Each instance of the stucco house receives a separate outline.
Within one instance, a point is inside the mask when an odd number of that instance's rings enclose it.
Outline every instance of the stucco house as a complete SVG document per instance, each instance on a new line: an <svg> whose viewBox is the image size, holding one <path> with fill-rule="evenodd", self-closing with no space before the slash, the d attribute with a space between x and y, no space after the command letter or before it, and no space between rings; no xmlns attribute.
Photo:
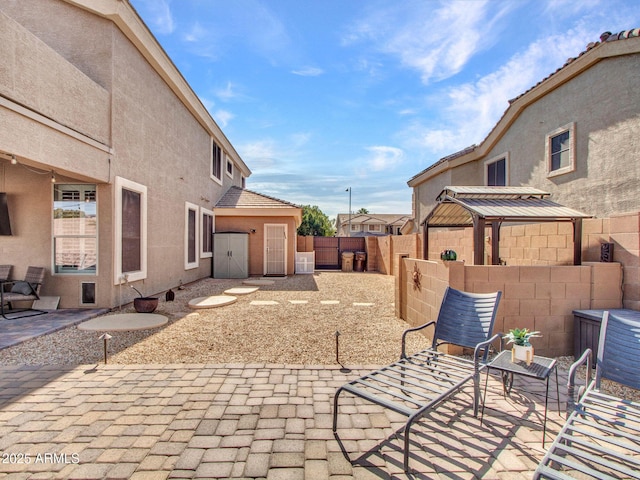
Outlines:
<svg viewBox="0 0 640 480"><path fill-rule="evenodd" d="M605 33L599 42L590 43L584 51L530 89L512 100L502 117L482 142L442 158L410 179L407 184L414 190L413 213L417 227L435 206L437 196L446 185L529 186L548 192L557 203L600 217L640 210L640 197L637 193L640 174L640 78L637 73L640 69L640 28L615 34Z"/></svg>
<svg viewBox="0 0 640 480"><path fill-rule="evenodd" d="M12 235L0 235L0 264L13 264L15 279L24 275L29 264L48 268L41 295L60 297L60 307L112 307L131 301L136 292L121 286L128 282L146 295L157 294L175 286L211 275L216 214L214 207L230 188L243 189L251 171L127 0L0 0L0 189L6 201Z"/></svg>
<svg viewBox="0 0 640 480"><path fill-rule="evenodd" d="M608 260L620 263L624 269L623 303L626 308L640 308L640 198L637 191L640 180L640 72L640 28L613 34L605 31L598 42L589 43L584 51L527 91L512 100L501 118L483 141L442 158L410 179L407 184L413 189L414 231L422 233L426 225L425 220L436 205L439 194L448 186L493 186L532 187L551 194L552 201L594 217L584 222L582 232L582 260L594 262L602 260L602 247L613 246L613 255L607 254ZM507 265L571 265L571 227L551 225L543 227L534 225L514 227L500 242L499 256L507 258ZM471 252L469 237L455 243L465 232L450 229L441 233L441 244L466 252ZM492 234L486 231L487 247L494 248ZM430 248L428 254L430 259L435 253Z"/></svg>
<svg viewBox="0 0 640 480"><path fill-rule="evenodd" d="M349 219L349 214L339 213L336 218L337 236L342 237L380 236L389 235L399 235L403 226L409 220L410 216L402 214L372 214L354 213Z"/></svg>

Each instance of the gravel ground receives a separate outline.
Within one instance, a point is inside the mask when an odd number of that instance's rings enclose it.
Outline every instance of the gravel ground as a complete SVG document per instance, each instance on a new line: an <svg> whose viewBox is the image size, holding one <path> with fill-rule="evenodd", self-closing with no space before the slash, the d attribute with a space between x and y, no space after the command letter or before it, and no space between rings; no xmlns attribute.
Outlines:
<svg viewBox="0 0 640 480"><path fill-rule="evenodd" d="M163 297L156 312L169 317L169 324L152 330L133 332L112 332L109 342L109 364L217 363L336 364L336 331L340 332L339 341L340 345L339 360L343 365L362 365L385 364L397 360L400 354L401 334L408 325L394 316L394 277L373 273L318 272L312 275L299 275L275 280L273 285L260 287L257 292L239 297L236 303L221 308L193 310L188 307L188 301L197 297L222 294L226 289L242 285L240 280L204 279L177 291L175 302L165 302ZM82 331L73 327L0 351L0 365L89 364L103 361L103 345L98 333ZM409 335L408 348L413 351L429 346L428 340L420 334ZM252 305L251 301L275 301L278 305ZM339 304L322 304L323 301L339 301ZM295 304L290 301L307 301L307 304Z"/></svg>

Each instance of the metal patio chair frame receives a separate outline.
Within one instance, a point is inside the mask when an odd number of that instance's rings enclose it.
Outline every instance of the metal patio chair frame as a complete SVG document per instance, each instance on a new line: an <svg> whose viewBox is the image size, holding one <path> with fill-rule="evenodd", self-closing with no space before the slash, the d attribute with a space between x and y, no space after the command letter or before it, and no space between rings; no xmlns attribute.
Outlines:
<svg viewBox="0 0 640 480"><path fill-rule="evenodd" d="M437 319L418 327L408 329L403 333L401 360L349 382L338 389L334 396L333 431L337 437L338 400L341 392L347 392L408 417L404 430L404 470L408 471L410 436L410 428L417 420L464 386L468 381L473 381L474 394L473 411L477 417L480 395L479 379L481 371L486 367L489 350L492 343L500 338L499 333L491 337L502 292L483 294L464 292L448 287L445 293ZM405 355L406 334L421 330L435 324L434 334L431 347L409 356ZM451 344L474 349L473 360L437 351L438 347L445 344Z"/></svg>
<svg viewBox="0 0 640 480"><path fill-rule="evenodd" d="M598 348L595 378L591 380L592 351L588 348L569 370L568 389L568 417L564 425L535 472L534 479L570 479L575 473L580 478L590 477L599 479L640 478L640 404L601 392L601 382L604 378L635 389L640 389L640 374L637 366L640 359L640 322L624 319L605 311L602 320ZM586 382L578 389L579 399L575 404L576 374L581 365L586 365Z"/></svg>
<svg viewBox="0 0 640 480"><path fill-rule="evenodd" d="M39 315L48 313L45 311L31 308L13 309L12 302L33 301L40 299L39 292L45 276L45 269L42 267L29 266L25 278L21 282L27 285L30 293L26 294L9 291L5 291L5 286L14 285L20 281L12 280L0 281L0 315L5 319L10 320ZM9 306L9 310L5 309L5 305ZM24 313L21 315L13 315L17 313ZM30 312L25 315L24 312Z"/></svg>

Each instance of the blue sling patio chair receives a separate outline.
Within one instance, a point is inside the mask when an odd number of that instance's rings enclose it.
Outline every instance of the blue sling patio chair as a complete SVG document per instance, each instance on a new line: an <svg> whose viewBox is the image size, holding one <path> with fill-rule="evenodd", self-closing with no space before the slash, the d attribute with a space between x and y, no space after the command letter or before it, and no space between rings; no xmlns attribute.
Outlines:
<svg viewBox="0 0 640 480"><path fill-rule="evenodd" d="M464 292L448 287L445 293L436 322L432 321L421 326L409 329L403 333L401 360L345 384L336 391L334 400L333 431L337 437L338 400L341 393L346 392L408 417L404 430L404 470L408 471L410 436L410 427L421 417L464 386L468 381L473 381L474 395L473 413L477 417L480 394L479 381L480 373L485 367L491 344L500 338L499 334L491 336L502 292L482 294ZM405 351L407 333L417 331L435 324L434 334L431 347L408 357ZM473 359L442 353L437 348L444 344L451 344L474 349Z"/></svg>
<svg viewBox="0 0 640 480"><path fill-rule="evenodd" d="M621 318L605 310L602 320L598 347L595 378L591 381L592 353L589 348L570 368L568 383L568 416L564 425L535 472L534 479L566 479L577 478L612 479L629 478L640 479L640 403L604 393L601 380L605 379L640 391L640 322ZM579 389L579 399L575 404L576 375L581 365L586 365L586 382Z"/></svg>

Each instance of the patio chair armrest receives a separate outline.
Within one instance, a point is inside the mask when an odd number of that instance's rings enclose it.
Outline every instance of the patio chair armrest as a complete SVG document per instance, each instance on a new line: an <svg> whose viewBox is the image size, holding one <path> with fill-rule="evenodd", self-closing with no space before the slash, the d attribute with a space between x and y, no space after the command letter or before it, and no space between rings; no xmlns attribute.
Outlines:
<svg viewBox="0 0 640 480"><path fill-rule="evenodd" d="M405 349L406 345L406 338L407 334L413 332L421 330L432 325L435 325L436 321L431 321L420 326L407 329L403 332L402 336L401 355L401 359L407 358L406 355Z"/></svg>
<svg viewBox="0 0 640 480"><path fill-rule="evenodd" d="M567 393L568 397L567 402L567 414L569 414L575 409L576 405L575 391L576 383L576 375L579 367L586 363L586 377L584 386L581 386L578 393L578 397L583 393L583 389L590 383L592 372L592 360L591 360L593 353L588 347L583 353L581 357L570 366L568 374Z"/></svg>
<svg viewBox="0 0 640 480"><path fill-rule="evenodd" d="M477 369L479 368L479 364L478 360L480 351L484 352L481 354L486 357L486 350L491 347L491 344L495 341L499 339L501 340L501 349L502 347L502 333L497 333L490 338L484 341L477 344L474 349L474 363Z"/></svg>

